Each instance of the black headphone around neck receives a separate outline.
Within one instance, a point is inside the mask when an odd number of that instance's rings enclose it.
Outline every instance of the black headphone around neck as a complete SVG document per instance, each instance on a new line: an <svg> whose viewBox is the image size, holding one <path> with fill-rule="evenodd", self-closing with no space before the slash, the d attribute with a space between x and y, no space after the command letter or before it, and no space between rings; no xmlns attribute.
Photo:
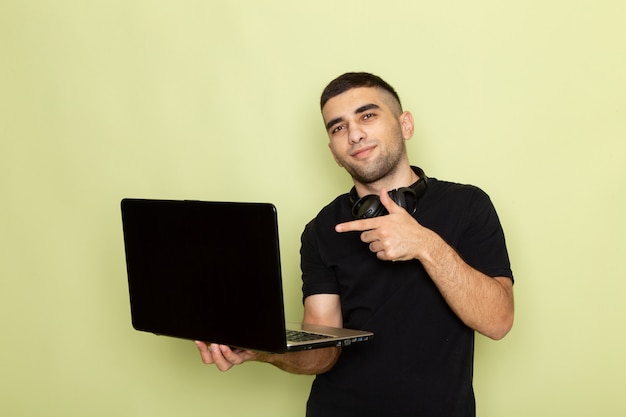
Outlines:
<svg viewBox="0 0 626 417"><path fill-rule="evenodd" d="M409 187L402 187L394 190L390 190L388 194L395 203L407 210L411 214L415 214L418 201L426 191L428 183L428 179L424 172L421 168L412 166L413 171L421 178ZM352 207L352 214L354 218L359 219L371 218L388 214L378 195L372 194L359 198L354 186L350 191L349 196Z"/></svg>

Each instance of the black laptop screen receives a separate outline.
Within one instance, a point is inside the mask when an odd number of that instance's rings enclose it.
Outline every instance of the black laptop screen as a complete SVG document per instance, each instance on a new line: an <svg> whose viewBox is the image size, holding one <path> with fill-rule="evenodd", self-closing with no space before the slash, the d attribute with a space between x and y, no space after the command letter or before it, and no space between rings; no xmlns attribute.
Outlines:
<svg viewBox="0 0 626 417"><path fill-rule="evenodd" d="M261 340L268 340L263 350L278 351L284 349L284 320L278 236L275 207L270 204L128 199L121 201L133 326L137 329L164 335L246 347L253 341L255 345Z"/></svg>

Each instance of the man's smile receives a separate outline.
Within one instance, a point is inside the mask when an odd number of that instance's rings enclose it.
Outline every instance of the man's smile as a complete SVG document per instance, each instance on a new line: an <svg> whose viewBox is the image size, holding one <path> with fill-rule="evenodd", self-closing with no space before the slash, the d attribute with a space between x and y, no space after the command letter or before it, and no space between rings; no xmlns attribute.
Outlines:
<svg viewBox="0 0 626 417"><path fill-rule="evenodd" d="M372 145L368 146L362 147L350 153L350 156L357 159L364 159L368 157L373 151L376 147L376 145Z"/></svg>

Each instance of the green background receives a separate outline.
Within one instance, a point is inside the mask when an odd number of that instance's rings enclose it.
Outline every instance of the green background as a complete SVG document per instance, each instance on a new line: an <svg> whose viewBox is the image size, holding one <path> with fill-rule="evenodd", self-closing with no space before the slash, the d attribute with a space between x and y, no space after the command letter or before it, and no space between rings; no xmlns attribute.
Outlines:
<svg viewBox="0 0 626 417"><path fill-rule="evenodd" d="M201 363L193 343L134 331L130 324L119 203L123 197L175 198L274 202L279 212L287 318L300 319L299 236L306 222L325 204L351 186L350 178L332 161L318 108L318 95L329 80L346 71L363 70L377 73L394 85L416 120L416 135L408 145L411 160L433 177L478 185L491 195L505 228L516 279L516 323L511 333L500 343L477 336L475 384L479 416L621 416L626 415L625 302L626 125L626 3L620 0L443 1L221 1L164 0L58 1L1 0L0 9L0 416L159 416L212 414L232 416L302 416L312 377L288 375L264 364L247 364L224 374Z"/></svg>

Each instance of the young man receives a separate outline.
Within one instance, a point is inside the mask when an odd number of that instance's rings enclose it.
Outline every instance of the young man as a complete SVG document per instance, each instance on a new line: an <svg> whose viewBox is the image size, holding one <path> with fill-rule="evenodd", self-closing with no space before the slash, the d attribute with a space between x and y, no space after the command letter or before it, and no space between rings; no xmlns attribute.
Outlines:
<svg viewBox="0 0 626 417"><path fill-rule="evenodd" d="M329 147L336 162L352 176L355 188L328 204L306 227L302 236L301 259L304 300L304 322L339 327L360 328L375 332L375 340L345 349L330 348L276 355L247 351L234 351L225 346L196 342L204 363L216 365L222 372L246 361L265 361L291 373L316 374L307 406L307 416L475 416L475 403L472 385L474 330L496 340L508 334L513 322L513 281L503 232L496 213L487 195L475 187L427 178L421 169L410 166L405 144L413 135L414 125L411 113L403 111L399 97L391 86L378 77L367 73L347 73L332 81L322 93L321 110L330 141ZM370 205L374 213L364 213Z"/></svg>

